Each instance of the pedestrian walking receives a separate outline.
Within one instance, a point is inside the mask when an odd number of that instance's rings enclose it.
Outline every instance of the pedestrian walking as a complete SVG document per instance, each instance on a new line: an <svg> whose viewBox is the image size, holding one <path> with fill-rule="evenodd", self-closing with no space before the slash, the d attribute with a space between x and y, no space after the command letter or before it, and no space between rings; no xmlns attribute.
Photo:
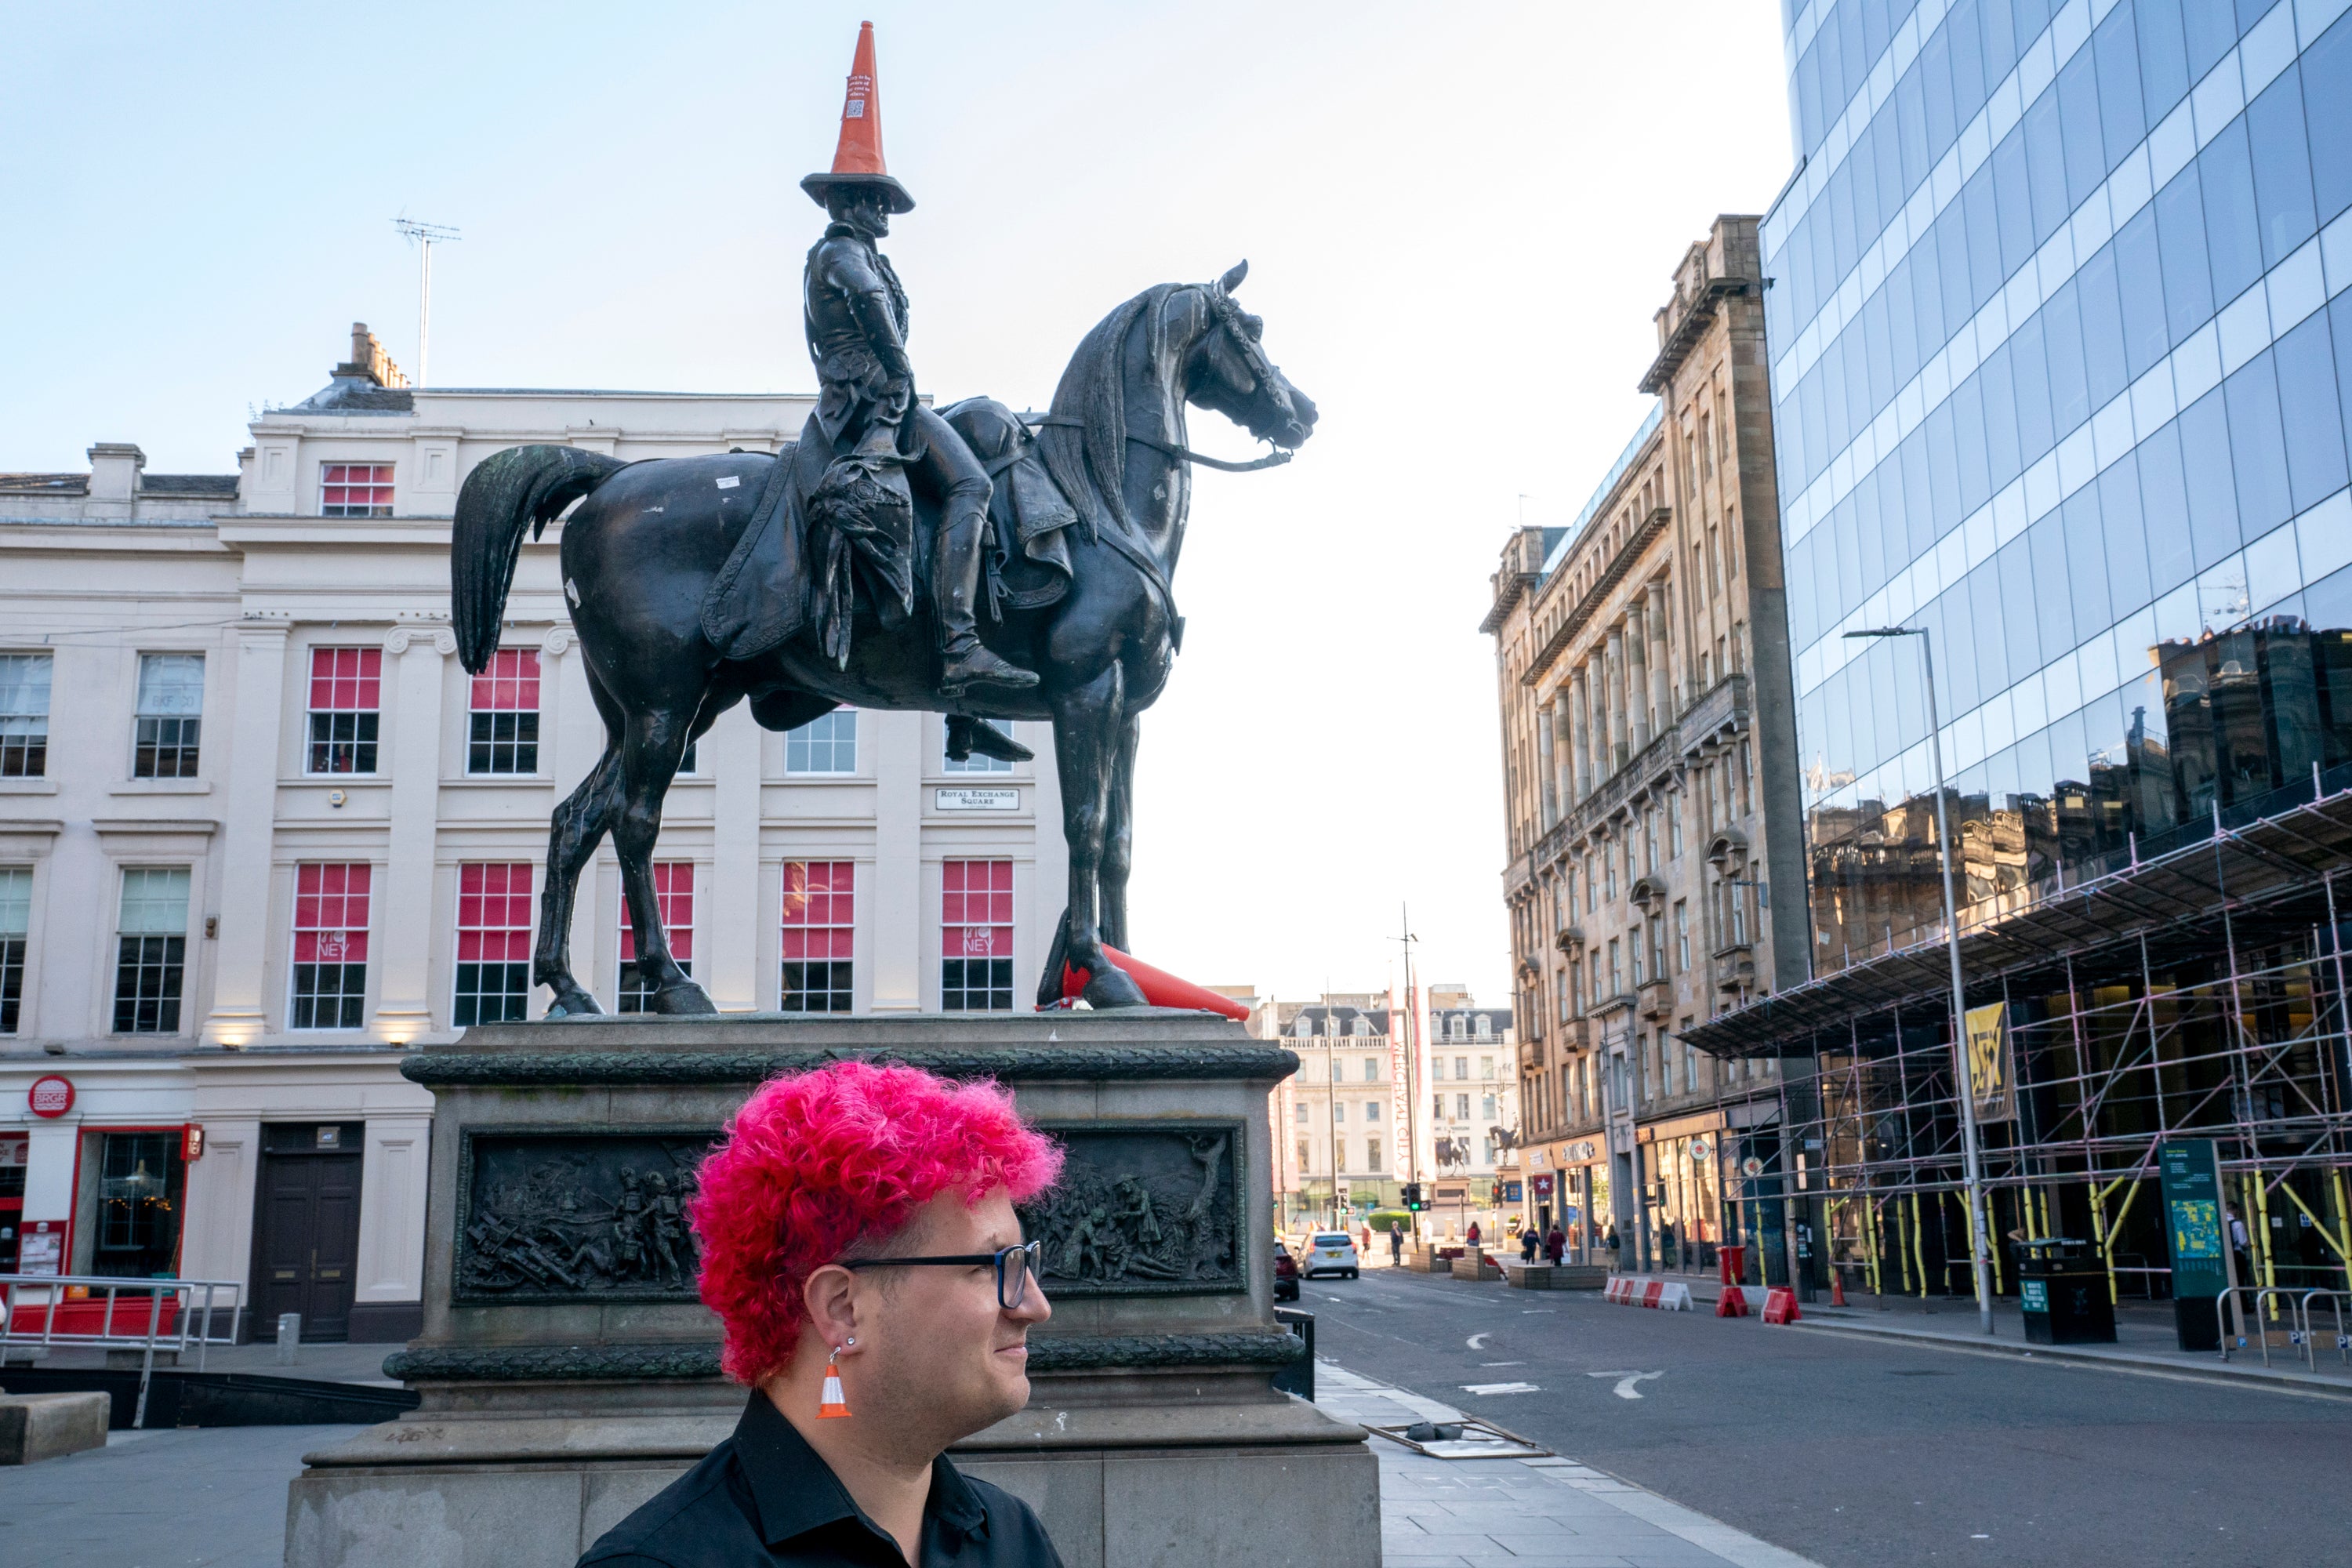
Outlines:
<svg viewBox="0 0 2352 1568"><path fill-rule="evenodd" d="M1529 1226L1521 1230L1520 1237L1522 1259L1524 1263L1532 1265L1536 1258L1538 1243L1538 1234L1534 1227Z"/></svg>
<svg viewBox="0 0 2352 1568"><path fill-rule="evenodd" d="M1568 1238L1560 1227L1555 1224L1546 1238L1546 1251L1549 1261L1556 1266L1562 1264Z"/></svg>
<svg viewBox="0 0 2352 1568"><path fill-rule="evenodd" d="M1609 1255L1609 1266L1614 1272L1618 1267L1621 1240L1616 1227L1612 1221L1604 1235L1603 1245Z"/></svg>
<svg viewBox="0 0 2352 1568"><path fill-rule="evenodd" d="M1401 1265L1402 1254L1403 1244L1403 1226L1402 1222L1391 1222L1389 1231L1389 1241L1392 1266Z"/></svg>

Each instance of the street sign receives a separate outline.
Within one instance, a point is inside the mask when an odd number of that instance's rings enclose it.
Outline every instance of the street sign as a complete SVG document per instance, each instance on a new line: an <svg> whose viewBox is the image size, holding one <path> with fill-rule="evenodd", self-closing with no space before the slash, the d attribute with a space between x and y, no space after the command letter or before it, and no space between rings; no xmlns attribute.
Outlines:
<svg viewBox="0 0 2352 1568"><path fill-rule="evenodd" d="M1538 1202L1547 1202L1552 1198L1554 1191L1554 1175L1549 1172L1537 1172L1532 1176L1533 1194Z"/></svg>
<svg viewBox="0 0 2352 1568"><path fill-rule="evenodd" d="M2179 1345L2183 1350L2219 1349L2222 1331L2217 1300L2229 1284L2216 1148L2212 1140L2194 1139L2163 1143L2158 1157Z"/></svg>

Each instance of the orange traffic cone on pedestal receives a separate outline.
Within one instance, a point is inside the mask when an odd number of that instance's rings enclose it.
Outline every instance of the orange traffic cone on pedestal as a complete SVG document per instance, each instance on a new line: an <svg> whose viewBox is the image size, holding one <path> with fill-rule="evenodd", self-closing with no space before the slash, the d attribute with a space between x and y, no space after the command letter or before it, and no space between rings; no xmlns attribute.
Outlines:
<svg viewBox="0 0 2352 1568"><path fill-rule="evenodd" d="M1151 1005L1214 1012L1241 1022L1247 1022L1248 1009L1234 1000L1169 973L1104 943L1103 952L1114 965L1133 979ZM1080 996L1091 974L1064 960L1062 963L1061 996L1066 1001Z"/></svg>

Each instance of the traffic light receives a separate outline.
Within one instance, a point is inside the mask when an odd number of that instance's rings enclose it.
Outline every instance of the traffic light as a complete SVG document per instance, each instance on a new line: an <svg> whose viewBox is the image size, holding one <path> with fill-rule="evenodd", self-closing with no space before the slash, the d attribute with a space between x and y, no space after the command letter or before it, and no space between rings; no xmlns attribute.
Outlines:
<svg viewBox="0 0 2352 1568"><path fill-rule="evenodd" d="M1421 1183L1407 1183L1402 1184L1402 1194L1404 1208L1410 1212L1418 1213L1423 1210Z"/></svg>
<svg viewBox="0 0 2352 1568"><path fill-rule="evenodd" d="M1504 1184L1500 1179L1496 1179L1492 1182L1490 1202L1492 1206L1499 1206L1505 1202Z"/></svg>

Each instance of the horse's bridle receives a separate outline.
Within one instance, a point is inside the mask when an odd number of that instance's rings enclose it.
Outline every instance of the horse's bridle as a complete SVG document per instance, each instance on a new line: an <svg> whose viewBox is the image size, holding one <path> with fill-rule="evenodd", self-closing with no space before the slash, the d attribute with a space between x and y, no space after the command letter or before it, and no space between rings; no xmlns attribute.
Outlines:
<svg viewBox="0 0 2352 1568"><path fill-rule="evenodd" d="M1270 438L1265 438L1271 449L1268 455L1250 461L1235 462L1200 454L1180 445L1129 432L1125 437L1129 442L1142 445L1177 460L1233 473L1251 472L1286 464L1294 458L1295 451L1275 446ZM1223 289L1213 283L1202 287L1212 310L1223 327L1229 330L1245 344L1253 373L1264 383L1271 383L1275 374L1256 339L1245 329L1239 308ZM1052 426L1082 430L1087 428L1082 420L1051 415L1033 420L1020 419L1024 427L1031 429Z"/></svg>

